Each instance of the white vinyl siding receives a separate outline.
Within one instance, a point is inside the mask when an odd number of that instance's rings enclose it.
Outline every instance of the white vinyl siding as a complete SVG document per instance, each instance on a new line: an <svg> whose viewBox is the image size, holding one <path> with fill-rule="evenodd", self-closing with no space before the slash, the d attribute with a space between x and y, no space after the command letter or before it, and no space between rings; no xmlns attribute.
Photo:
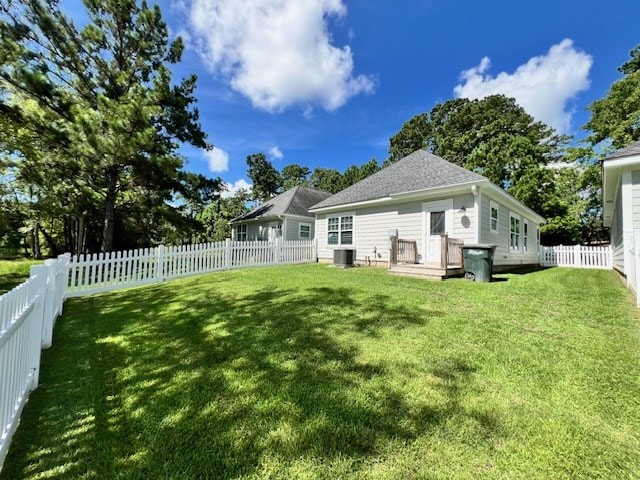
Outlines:
<svg viewBox="0 0 640 480"><path fill-rule="evenodd" d="M372 256L375 246L378 261L388 261L388 229L397 229L400 238L417 241L418 253L422 253L423 224L422 200L404 203L392 204L357 209L348 212L354 214L354 242L352 246L356 251L356 259L362 264L367 256ZM470 193L453 197L453 232L449 237L462 239L466 243L474 243L474 228L475 216L473 195ZM340 246L328 244L328 218L346 214L347 212L337 213L318 214L315 225L318 242L318 256L322 259L329 260L333 258L333 249Z"/></svg>
<svg viewBox="0 0 640 480"><path fill-rule="evenodd" d="M510 248L513 251L519 251L521 247L521 221L519 216L514 214L510 211L509 216Z"/></svg>
<svg viewBox="0 0 640 480"><path fill-rule="evenodd" d="M612 248L612 253L613 267L622 273L625 273L624 262L624 246L623 225L623 221L621 197L622 196L621 187L619 186L617 191L613 216L610 232L610 240Z"/></svg>
<svg viewBox="0 0 640 480"><path fill-rule="evenodd" d="M526 252L521 248L519 250L511 250L510 245L511 236L510 225L509 208L498 199L481 192L481 202L482 213L481 218L479 243L484 243L494 245L497 247L494 254L494 265L498 266L517 265L526 265L539 264L539 237L533 237L534 229L539 232L539 224L531 218L524 216L520 216L521 222L527 221L528 227L528 247ZM490 208L492 203L498 207L498 235L490 230L490 219L491 215ZM521 237L520 242L521 247L523 239Z"/></svg>
<svg viewBox="0 0 640 480"><path fill-rule="evenodd" d="M633 230L640 230L640 170L633 170L632 173L632 198L633 220Z"/></svg>

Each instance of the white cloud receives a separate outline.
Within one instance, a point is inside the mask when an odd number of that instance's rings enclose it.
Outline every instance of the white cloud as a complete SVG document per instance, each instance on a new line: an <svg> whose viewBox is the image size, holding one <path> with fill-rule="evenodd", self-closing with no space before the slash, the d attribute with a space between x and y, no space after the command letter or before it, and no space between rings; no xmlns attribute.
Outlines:
<svg viewBox="0 0 640 480"><path fill-rule="evenodd" d="M348 45L340 48L332 45L327 23L327 17L343 18L348 12L342 0L192 0L190 7L190 22L199 52L210 70L226 77L232 88L250 99L254 106L270 112L276 112L295 105L307 108L311 103L332 111L344 105L350 97L362 93L372 93L376 83L375 77L354 74L353 53Z"/></svg>
<svg viewBox="0 0 640 480"><path fill-rule="evenodd" d="M516 99L517 103L536 119L554 127L560 134L570 131L573 112L568 102L579 93L586 90L590 87L589 73L593 60L591 56L574 48L572 40L566 39L550 48L547 54L531 58L526 64L519 66L514 73L501 72L494 77L487 73L491 64L489 57L484 57L478 66L462 72L463 83L456 86L454 92L456 96L472 99L482 98L494 94L503 94Z"/></svg>
<svg viewBox="0 0 640 480"><path fill-rule="evenodd" d="M223 172L228 170L229 156L224 150L214 147L212 149L204 152L204 154L207 160L210 171L215 173L218 172Z"/></svg>
<svg viewBox="0 0 640 480"><path fill-rule="evenodd" d="M237 191L241 189L248 190L246 191L251 191L253 185L249 183L244 180L244 179L240 179L235 182L231 184L225 182L225 186L227 187L227 191L223 192L222 195L223 198L228 198L234 196Z"/></svg>
<svg viewBox="0 0 640 480"><path fill-rule="evenodd" d="M275 159L280 159L284 157L284 156L281 150L276 146L273 146L268 152L270 158Z"/></svg>

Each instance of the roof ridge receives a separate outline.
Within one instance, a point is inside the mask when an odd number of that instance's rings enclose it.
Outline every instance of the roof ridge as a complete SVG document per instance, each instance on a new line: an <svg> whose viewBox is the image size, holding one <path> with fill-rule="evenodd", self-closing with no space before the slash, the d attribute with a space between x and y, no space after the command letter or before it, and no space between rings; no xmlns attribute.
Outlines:
<svg viewBox="0 0 640 480"><path fill-rule="evenodd" d="M283 210L284 213L288 212L289 209L293 201L293 200L298 192L300 187L300 185L296 185L295 187L291 189L284 192L283 193L291 192L290 197L284 207Z"/></svg>

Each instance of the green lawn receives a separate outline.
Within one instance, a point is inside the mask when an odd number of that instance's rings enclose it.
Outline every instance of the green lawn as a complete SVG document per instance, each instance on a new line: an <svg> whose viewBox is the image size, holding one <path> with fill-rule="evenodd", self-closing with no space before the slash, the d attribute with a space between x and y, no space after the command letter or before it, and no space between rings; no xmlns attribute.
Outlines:
<svg viewBox="0 0 640 480"><path fill-rule="evenodd" d="M0 260L0 296L26 280L28 277L30 272L30 268L32 265L43 264L43 260Z"/></svg>
<svg viewBox="0 0 640 480"><path fill-rule="evenodd" d="M455 279L440 283L389 276L384 270L364 268L341 270L319 264L226 272L69 301L55 331L54 347L44 352L40 388L31 395L0 478L245 479L269 478L446 479L640 479L640 319L631 296L612 272L559 269L497 276L499 281L485 285Z"/></svg>

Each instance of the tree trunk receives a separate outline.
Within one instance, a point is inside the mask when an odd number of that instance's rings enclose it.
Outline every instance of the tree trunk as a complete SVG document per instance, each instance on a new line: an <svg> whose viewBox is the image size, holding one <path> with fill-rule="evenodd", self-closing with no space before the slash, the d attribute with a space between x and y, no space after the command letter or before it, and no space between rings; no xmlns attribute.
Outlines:
<svg viewBox="0 0 640 480"><path fill-rule="evenodd" d="M32 229L31 234L32 251L34 259L42 259L39 237L38 229L41 225L37 224L36 228Z"/></svg>
<svg viewBox="0 0 640 480"><path fill-rule="evenodd" d="M118 169L114 166L112 166L107 169L107 187L105 203L105 211L102 246L102 252L109 252L113 250L113 245L115 226L115 208L117 192Z"/></svg>
<svg viewBox="0 0 640 480"><path fill-rule="evenodd" d="M84 215L77 215L77 232L75 250L77 255L80 255L84 250L85 238L86 234L85 221L84 223L85 218Z"/></svg>
<svg viewBox="0 0 640 480"><path fill-rule="evenodd" d="M37 226L38 230L42 233L45 238L53 256L57 256L61 253L59 248L52 237L49 234L39 223ZM34 254L35 256L35 251Z"/></svg>

